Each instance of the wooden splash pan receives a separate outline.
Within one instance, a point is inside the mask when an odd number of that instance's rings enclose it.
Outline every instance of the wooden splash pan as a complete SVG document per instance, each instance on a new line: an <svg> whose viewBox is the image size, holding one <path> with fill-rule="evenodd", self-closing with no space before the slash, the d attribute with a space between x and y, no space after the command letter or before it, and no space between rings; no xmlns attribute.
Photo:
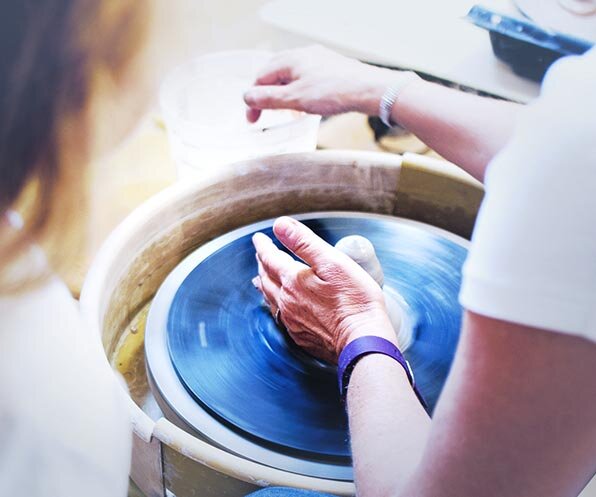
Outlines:
<svg viewBox="0 0 596 497"><path fill-rule="evenodd" d="M340 495L354 495L354 483L305 476L287 472L244 459L214 446L174 425L156 408L146 381L143 352L144 311L164 279L184 257L201 245L238 227L282 215L322 211L355 211L399 216L430 224L469 239L483 194L481 184L452 164L412 154L399 155L371 152L337 151L319 151L259 158L233 165L216 176L172 186L148 201L132 213L108 238L90 269L81 294L81 309L93 332L102 343L108 361L123 372L129 386L130 412L134 431L131 477L147 497L231 496L240 497L263 486L289 486Z"/></svg>

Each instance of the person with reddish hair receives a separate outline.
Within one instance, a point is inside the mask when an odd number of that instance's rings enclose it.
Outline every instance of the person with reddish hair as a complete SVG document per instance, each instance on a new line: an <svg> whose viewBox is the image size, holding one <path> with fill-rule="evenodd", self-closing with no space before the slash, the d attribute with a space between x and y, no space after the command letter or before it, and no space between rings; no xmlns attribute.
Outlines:
<svg viewBox="0 0 596 497"><path fill-rule="evenodd" d="M131 429L124 389L119 385L102 352L98 337L91 336L79 313L79 307L58 275L85 246L87 227L87 179L90 161L110 151L134 126L152 93L150 79L142 69L152 12L150 0L3 0L0 4L0 495L31 497L123 497L127 494L131 447Z"/></svg>

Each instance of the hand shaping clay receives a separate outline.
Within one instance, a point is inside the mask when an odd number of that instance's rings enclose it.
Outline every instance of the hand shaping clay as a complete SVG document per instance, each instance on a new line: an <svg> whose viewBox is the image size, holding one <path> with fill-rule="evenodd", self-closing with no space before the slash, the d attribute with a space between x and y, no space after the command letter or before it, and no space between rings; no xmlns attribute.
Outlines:
<svg viewBox="0 0 596 497"><path fill-rule="evenodd" d="M412 341L412 330L404 318L407 316L407 304L399 294L391 289L384 287L384 275L380 262L377 258L373 244L365 237L358 235L352 235L340 239L335 245L335 247L350 257L369 273L369 274L383 289L387 311L393 327L396 333L399 347L402 352L406 350L410 345Z"/></svg>

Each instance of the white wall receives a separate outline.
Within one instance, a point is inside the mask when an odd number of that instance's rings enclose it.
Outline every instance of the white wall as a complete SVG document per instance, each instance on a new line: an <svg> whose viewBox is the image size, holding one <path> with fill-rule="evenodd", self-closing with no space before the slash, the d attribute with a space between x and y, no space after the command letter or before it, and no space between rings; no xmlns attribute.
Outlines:
<svg viewBox="0 0 596 497"><path fill-rule="evenodd" d="M188 57L213 51L251 48L277 50L297 46L304 44L305 40L283 32L272 27L260 20L258 10L268 0L182 0L181 11L182 21L178 23L180 28L170 36L176 36L183 48L183 56Z"/></svg>

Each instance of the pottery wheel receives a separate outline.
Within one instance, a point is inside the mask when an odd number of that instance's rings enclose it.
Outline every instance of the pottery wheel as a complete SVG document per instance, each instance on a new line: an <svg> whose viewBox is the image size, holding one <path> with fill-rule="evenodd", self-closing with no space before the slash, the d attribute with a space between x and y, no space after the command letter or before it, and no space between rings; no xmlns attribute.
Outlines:
<svg viewBox="0 0 596 497"><path fill-rule="evenodd" d="M146 350L148 368L156 396L182 424L219 446L252 460L297 473L344 480L352 478L347 420L338 392L335 367L317 360L300 350L276 324L251 280L258 272L251 237L258 230L272 237L273 219L242 228L209 242L190 255L170 274L155 297L147 321ZM356 234L364 236L373 243L385 274L385 292L395 292L404 304L405 322L412 327L413 342L405 354L411 365L418 385L432 412L449 370L458 339L462 312L458 302L462 266L467 254L467 241L445 231L420 223L388 216L341 212L295 216L332 245L345 236Z"/></svg>

